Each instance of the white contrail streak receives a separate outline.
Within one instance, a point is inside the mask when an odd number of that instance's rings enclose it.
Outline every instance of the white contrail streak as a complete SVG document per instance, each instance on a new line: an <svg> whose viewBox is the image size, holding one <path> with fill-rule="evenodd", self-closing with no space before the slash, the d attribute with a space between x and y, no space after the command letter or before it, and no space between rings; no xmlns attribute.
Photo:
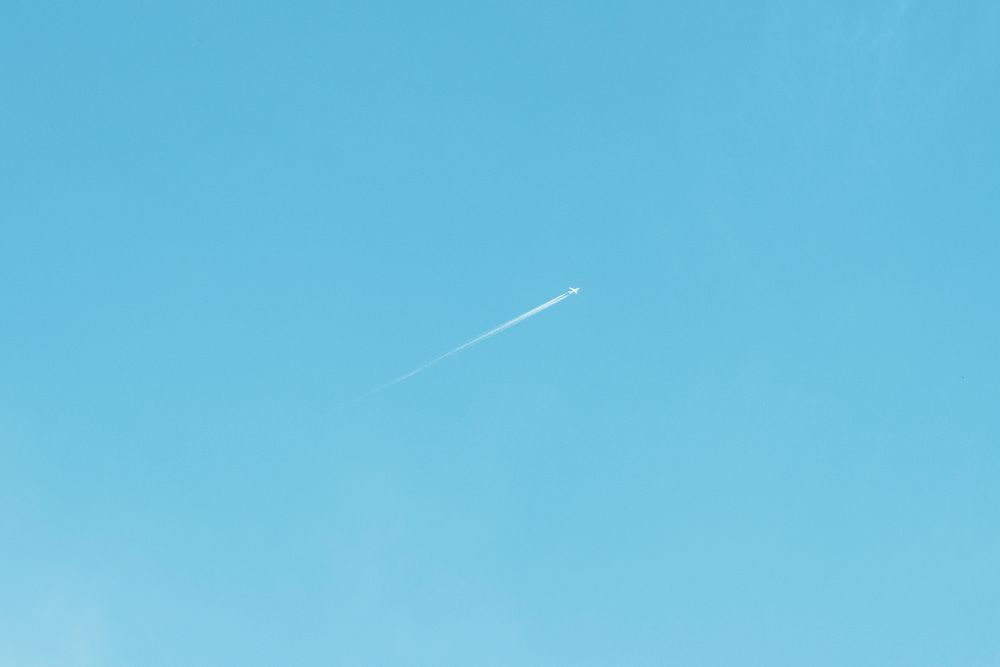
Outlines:
<svg viewBox="0 0 1000 667"><path fill-rule="evenodd" d="M567 291L548 301L504 323L499 325L488 331L429 361L413 370L390 381L368 392L356 400L367 397L413 376L449 357L461 351L479 343L500 333L549 308L568 298L572 292Z"/></svg>

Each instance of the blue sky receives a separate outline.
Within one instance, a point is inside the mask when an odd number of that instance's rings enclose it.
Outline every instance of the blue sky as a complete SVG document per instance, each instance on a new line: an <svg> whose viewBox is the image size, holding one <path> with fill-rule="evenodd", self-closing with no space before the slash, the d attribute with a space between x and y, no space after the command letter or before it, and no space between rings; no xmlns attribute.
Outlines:
<svg viewBox="0 0 1000 667"><path fill-rule="evenodd" d="M990 2L601 3L64 3L7 1L0 19L0 665L995 665L1000 663L1000 357L998 353L1000 9ZM363 402L338 406L573 285L580 295Z"/></svg>

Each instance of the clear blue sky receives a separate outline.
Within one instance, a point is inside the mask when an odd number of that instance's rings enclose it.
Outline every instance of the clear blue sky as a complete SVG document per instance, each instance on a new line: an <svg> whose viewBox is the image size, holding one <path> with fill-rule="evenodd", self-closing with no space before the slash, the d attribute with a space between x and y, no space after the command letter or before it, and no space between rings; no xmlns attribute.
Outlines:
<svg viewBox="0 0 1000 667"><path fill-rule="evenodd" d="M1000 7L994 2L300 2L7 2L0 12L0 664L12 666L425 665L935 666L1000 664L1000 194ZM581 295L358 404L337 406L574 285Z"/></svg>

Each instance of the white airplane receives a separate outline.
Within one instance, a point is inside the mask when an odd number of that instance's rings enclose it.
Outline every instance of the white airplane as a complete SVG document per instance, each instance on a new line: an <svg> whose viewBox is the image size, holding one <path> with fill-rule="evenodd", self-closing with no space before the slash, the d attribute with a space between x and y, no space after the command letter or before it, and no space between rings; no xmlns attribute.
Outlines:
<svg viewBox="0 0 1000 667"><path fill-rule="evenodd" d="M580 288L577 287L577 288L570 287L569 289L569 293L572 294L576 294L579 292Z"/></svg>

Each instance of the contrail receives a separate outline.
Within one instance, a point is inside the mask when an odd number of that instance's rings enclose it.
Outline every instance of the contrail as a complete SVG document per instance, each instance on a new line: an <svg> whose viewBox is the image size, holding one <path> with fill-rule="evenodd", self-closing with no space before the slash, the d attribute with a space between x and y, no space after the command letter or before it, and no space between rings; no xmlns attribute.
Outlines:
<svg viewBox="0 0 1000 667"><path fill-rule="evenodd" d="M577 292L578 288L571 289L520 315L511 319L441 355L431 360L409 372L371 390L355 400L360 400L409 378L421 372L443 360L459 352L496 335L555 305Z"/></svg>

